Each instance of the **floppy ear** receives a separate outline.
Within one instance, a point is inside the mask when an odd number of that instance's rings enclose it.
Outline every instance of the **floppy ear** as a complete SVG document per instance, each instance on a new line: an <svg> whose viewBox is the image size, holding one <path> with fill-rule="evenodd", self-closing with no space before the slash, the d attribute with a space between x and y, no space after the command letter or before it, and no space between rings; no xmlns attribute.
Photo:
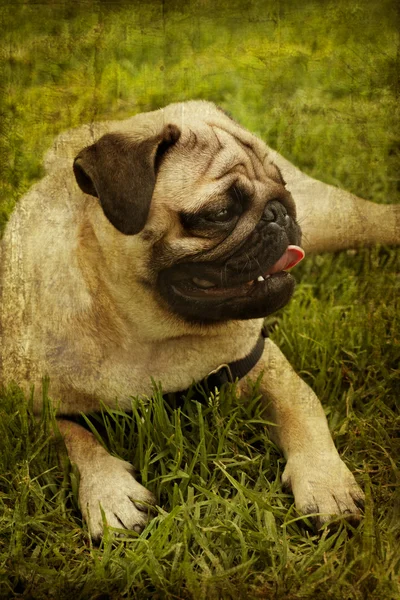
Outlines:
<svg viewBox="0 0 400 600"><path fill-rule="evenodd" d="M83 149L75 159L73 169L78 184L82 191L90 195L98 197L105 215L114 226L123 234L130 235L139 233L146 223L156 179L156 157L179 139L180 131L178 127L172 124L167 124L158 135L134 142L127 134L117 133L110 133L103 136L94 144Z"/></svg>

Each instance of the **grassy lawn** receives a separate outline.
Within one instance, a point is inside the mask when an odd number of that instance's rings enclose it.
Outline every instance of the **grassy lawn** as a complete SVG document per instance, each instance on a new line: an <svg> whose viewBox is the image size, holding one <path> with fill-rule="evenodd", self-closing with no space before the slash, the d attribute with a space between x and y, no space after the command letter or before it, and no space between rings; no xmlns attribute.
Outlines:
<svg viewBox="0 0 400 600"><path fill-rule="evenodd" d="M337 448L366 491L365 517L357 530L345 522L316 534L309 521L296 513L291 495L282 490L280 478L285 462L269 438L258 410L257 389L246 403L229 387L209 398L196 388L180 403L172 396L164 402L158 381L147 405L134 400L132 415L106 410L92 425L105 427L104 442L113 453L133 463L143 483L158 497L158 515L142 534L107 531L101 546L92 545L77 507L77 472L58 462L55 444L50 441L51 415L37 422L16 388L3 393L0 400L0 598L51 599L166 598L177 599L283 599L310 598L399 600L400 596L400 252L382 247L309 258L296 269L298 284L294 299L277 317L273 338L324 403ZM180 2L176 0L108 2L89 0L81 3L2 1L0 8L0 230L18 199L42 175L41 158L57 133L92 120L121 118L179 100L202 98L214 101L309 174L377 202L398 202L400 155L399 114L400 77L399 14L394 0L345 1L249 0Z"/></svg>

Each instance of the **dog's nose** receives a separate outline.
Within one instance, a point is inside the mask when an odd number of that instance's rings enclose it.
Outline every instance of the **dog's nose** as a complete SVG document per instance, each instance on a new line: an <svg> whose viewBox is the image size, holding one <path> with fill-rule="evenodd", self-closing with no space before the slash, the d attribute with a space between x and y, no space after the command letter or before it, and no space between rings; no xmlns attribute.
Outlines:
<svg viewBox="0 0 400 600"><path fill-rule="evenodd" d="M284 226L289 218L287 211L284 205L278 200L271 200L266 204L262 218L265 221L269 223L276 223L281 226Z"/></svg>

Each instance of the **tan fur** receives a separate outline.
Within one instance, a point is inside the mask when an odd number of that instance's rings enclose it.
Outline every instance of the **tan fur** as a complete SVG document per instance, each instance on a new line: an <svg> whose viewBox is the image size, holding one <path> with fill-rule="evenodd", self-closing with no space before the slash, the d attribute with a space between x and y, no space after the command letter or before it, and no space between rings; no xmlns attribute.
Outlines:
<svg viewBox="0 0 400 600"><path fill-rule="evenodd" d="M191 324L171 313L153 292L154 280L148 260L150 249L157 244L173 257L189 257L214 248L215 240L186 236L176 214L183 205L187 212L214 202L219 193L218 174L232 172L232 176L245 175L252 183L255 198L273 197L281 182L274 162L281 170L296 203L304 235L306 251L334 250L373 242L399 243L399 207L374 205L306 176L211 104L202 101L172 105L153 113L141 114L121 122L108 122L81 127L58 137L45 162L48 174L20 201L9 222L1 245L0 380L6 384L13 380L28 391L35 385L37 412L41 407L41 376L50 376L50 395L62 415L99 409L101 401L129 409L132 396L149 396L152 392L151 379L161 381L165 392L181 391L220 365L246 356L256 343L262 324L260 319L222 323L207 326ZM268 340L263 357L251 375L265 371L262 387L265 403L277 425L273 433L289 461L283 479L292 486L298 507L327 513L358 512L352 499L361 499L363 494L338 456L330 436L322 407L312 391L298 378L274 344ZM146 225L138 235L123 235L106 219L97 199L83 193L74 181L71 163L80 150L108 132L121 132L131 140L141 141L155 135L168 122L180 127L185 150L176 158L166 158L158 175ZM80 494L82 509L94 537L102 535L99 501L110 524L141 528L147 519L129 499L136 493L138 501L152 502L147 492L134 480L123 462L111 457L79 426L59 421L70 456L85 478ZM252 211L242 219L232 234L217 249L234 247L257 223L264 205L256 200ZM209 165L209 147L217 149L223 145L224 151ZM193 160L192 149L196 146L200 159ZM208 149L202 161L201 148ZM117 501L112 494L119 489Z"/></svg>

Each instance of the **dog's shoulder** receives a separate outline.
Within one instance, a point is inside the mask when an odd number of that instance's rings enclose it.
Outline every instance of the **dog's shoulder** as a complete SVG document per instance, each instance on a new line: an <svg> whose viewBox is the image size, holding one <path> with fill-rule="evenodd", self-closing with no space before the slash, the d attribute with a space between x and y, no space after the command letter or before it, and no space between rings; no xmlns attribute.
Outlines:
<svg viewBox="0 0 400 600"><path fill-rule="evenodd" d="M82 148L92 143L107 131L105 124L99 123L90 123L74 129L62 132L57 136L52 145L45 155L44 160L44 166L47 173L51 172L58 168L72 164L75 157Z"/></svg>
<svg viewBox="0 0 400 600"><path fill-rule="evenodd" d="M44 156L44 166L47 173L64 166L70 166L77 155L82 149L96 142L99 138L107 133L115 131L129 131L133 117L127 119L118 121L106 121L92 122L73 129L68 130L61 133L56 137L51 147Z"/></svg>

